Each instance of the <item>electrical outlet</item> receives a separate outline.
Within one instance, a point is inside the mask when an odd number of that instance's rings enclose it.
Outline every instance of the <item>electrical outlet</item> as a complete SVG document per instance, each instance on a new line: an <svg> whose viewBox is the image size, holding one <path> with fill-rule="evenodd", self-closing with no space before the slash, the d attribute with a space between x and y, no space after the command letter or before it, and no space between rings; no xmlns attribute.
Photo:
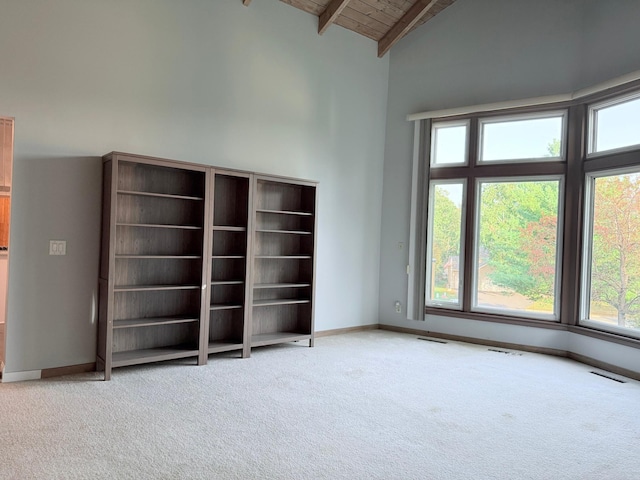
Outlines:
<svg viewBox="0 0 640 480"><path fill-rule="evenodd" d="M66 241L60 240L50 240L49 256L50 255L66 255Z"/></svg>
<svg viewBox="0 0 640 480"><path fill-rule="evenodd" d="M398 313L402 313L402 306L401 302L397 301L396 301L394 305L395 307L395 312Z"/></svg>

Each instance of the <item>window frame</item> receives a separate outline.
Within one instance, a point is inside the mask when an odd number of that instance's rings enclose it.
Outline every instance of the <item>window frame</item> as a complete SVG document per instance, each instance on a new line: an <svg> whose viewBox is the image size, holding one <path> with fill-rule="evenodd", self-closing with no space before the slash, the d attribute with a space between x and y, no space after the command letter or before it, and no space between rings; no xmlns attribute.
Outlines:
<svg viewBox="0 0 640 480"><path fill-rule="evenodd" d="M564 217L560 214L564 211L565 181L564 175L537 175L533 176L489 177L476 178L476 195L474 217L474 244L471 261L473 266L471 285L471 302L470 311L507 316L557 322L560 320L560 303L562 276L563 245ZM555 268L553 314L527 312L522 310L505 309L479 306L477 297L479 272L477 267L478 263L480 241L481 183L503 183L534 182L537 181L558 181L558 204L557 211Z"/></svg>
<svg viewBox="0 0 640 480"><path fill-rule="evenodd" d="M628 152L640 149L640 142L634 144L607 150L597 151L595 149L597 136L598 124L597 118L599 111L605 108L623 104L636 100L640 100L640 89L633 92L611 97L601 101L597 101L588 105L587 132L587 140L586 159L603 157L620 153Z"/></svg>
<svg viewBox="0 0 640 480"><path fill-rule="evenodd" d="M430 150L429 154L430 158L429 164L431 169L435 169L467 166L469 163L469 149L470 127L470 119L463 119L461 120L445 120L432 122L430 134L431 139ZM459 127L464 125L465 129L465 137L464 160L462 163L456 163L440 164L434 163L435 158L434 154L437 148L437 142L435 133L438 128L444 128Z"/></svg>
<svg viewBox="0 0 640 480"><path fill-rule="evenodd" d="M591 107L620 103L627 99L640 98L640 75L636 78L619 77L596 87L588 88L570 94L496 103L410 115L407 119L425 127L419 143L428 147L421 150L426 178L430 180L467 178L467 203L465 227L465 277L463 281L463 310L454 310L423 304L421 319L426 321L433 317L458 318L468 321L481 321L564 331L633 348L640 348L640 339L628 329L606 329L582 319L583 277L583 254L586 175L640 168L640 144L593 154L589 153ZM564 175L563 209L561 213L562 227L558 241L562 243L561 278L555 282L560 291L559 320L555 322L528 317L471 311L469 253L473 250L472 238L475 218L471 215L475 193L475 179L481 177L538 174L538 168L546 175L553 174ZM502 163L494 162L478 164L478 124L480 118L494 118L512 115L544 113L566 109L566 122L563 133L565 140L564 159L529 163ZM432 122L469 120L468 165L429 169L430 161L430 126ZM426 262L422 261L416 269L411 269L410 277L421 278L423 300ZM422 207L424 211L419 229L424 230L423 242L426 249L426 230L427 214L425 201ZM501 174L493 175L499 169Z"/></svg>
<svg viewBox="0 0 640 480"><path fill-rule="evenodd" d="M637 165L599 170L585 173L584 188L583 235L581 257L580 301L578 325L593 329L627 336L640 339L640 330L635 330L605 323L590 319L591 286L593 255L593 238L595 198L595 179L634 173L640 174L640 157Z"/></svg>
<svg viewBox="0 0 640 480"><path fill-rule="evenodd" d="M424 313L458 317L467 319L484 320L511 324L544 326L550 328L560 328L560 320L553 320L548 317L514 315L512 311L482 311L473 309L472 286L473 257L476 225L476 178L486 178L563 177L563 192L558 200L563 202L568 168L568 153L571 147L569 128L570 103L563 102L535 107L521 107L506 111L475 112L464 116L448 119L455 121L468 120L470 124L468 146L468 165L455 165L429 169L429 181L438 180L467 180L466 198L466 219L464 219L465 243L461 251L464 256L464 275L461 275L462 309L445 308L427 303L425 294ZM503 162L496 161L478 164L479 144L479 125L481 120L492 119L499 121L516 116L523 119L556 116L561 111L564 117L561 143L564 147L563 157L546 157L542 160ZM563 222L558 235L558 251L562 251L565 235ZM562 265L556 265L560 269L560 276L556 280L556 289L562 290L564 283ZM557 294L553 305L557 315L561 316L560 307L555 305L561 296ZM430 219L427 211L425 230ZM439 122L443 119L435 118L432 122ZM426 261L422 273L426 275ZM429 166L431 158L425 160ZM430 155L430 148L424 155ZM560 257L561 263L565 259Z"/></svg>
<svg viewBox="0 0 640 480"><path fill-rule="evenodd" d="M567 127L568 109L556 109L554 110L548 110L524 113L515 113L504 115L486 116L479 119L478 138L477 165L497 165L523 163L552 162L566 160L567 142ZM492 160L483 160L482 155L484 143L484 128L486 124L506 123L530 120L556 118L561 117L561 139L560 152L559 156L551 157L537 157L510 159Z"/></svg>
<svg viewBox="0 0 640 480"><path fill-rule="evenodd" d="M467 179L448 179L444 180L430 180L428 191L428 212L433 212L435 197L435 189L431 189L433 185L462 184L462 192L460 226L459 265L458 292L458 302L454 304L449 302L438 302L427 298L427 293L431 287L433 268L432 250L433 236L433 222L430 215L428 215L427 226L427 244L426 253L425 296L424 300L426 306L462 311L463 307L464 289L464 275L465 265L460 260L465 258L466 230L466 225L465 220L466 216L467 196Z"/></svg>

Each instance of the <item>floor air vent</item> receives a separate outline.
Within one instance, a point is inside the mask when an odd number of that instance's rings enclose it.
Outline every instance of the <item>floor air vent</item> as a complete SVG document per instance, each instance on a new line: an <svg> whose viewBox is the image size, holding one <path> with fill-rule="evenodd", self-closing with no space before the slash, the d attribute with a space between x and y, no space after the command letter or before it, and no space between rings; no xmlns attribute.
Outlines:
<svg viewBox="0 0 640 480"><path fill-rule="evenodd" d="M446 341L434 339L421 337L416 338L419 340L420 340L432 342L434 343L447 344L448 342Z"/></svg>
<svg viewBox="0 0 640 480"><path fill-rule="evenodd" d="M612 377L602 373L594 371L591 371L590 373L619 383L626 383L626 381L616 378Z"/></svg>
<svg viewBox="0 0 640 480"><path fill-rule="evenodd" d="M499 353L501 353L509 355L522 356L522 353L513 352L504 350L489 348L488 351Z"/></svg>

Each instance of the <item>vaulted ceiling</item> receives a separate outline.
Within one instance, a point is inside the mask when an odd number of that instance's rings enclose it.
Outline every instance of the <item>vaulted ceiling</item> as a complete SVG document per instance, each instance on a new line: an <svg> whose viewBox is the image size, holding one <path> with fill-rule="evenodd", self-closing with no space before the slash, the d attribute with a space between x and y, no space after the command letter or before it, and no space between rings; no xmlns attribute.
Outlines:
<svg viewBox="0 0 640 480"><path fill-rule="evenodd" d="M394 44L413 30L424 24L457 0L280 0L283 2L312 14L318 16L318 33L322 34L333 24L346 28L378 42L378 57L384 56ZM242 0L244 5L249 6L252 0Z"/></svg>

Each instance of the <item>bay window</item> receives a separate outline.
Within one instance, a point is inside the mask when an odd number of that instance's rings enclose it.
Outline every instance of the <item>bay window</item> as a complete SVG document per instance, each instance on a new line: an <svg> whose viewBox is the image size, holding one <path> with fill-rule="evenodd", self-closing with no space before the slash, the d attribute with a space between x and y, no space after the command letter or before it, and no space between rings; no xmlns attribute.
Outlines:
<svg viewBox="0 0 640 480"><path fill-rule="evenodd" d="M468 114L451 113L452 117L431 118L426 136L428 161L426 189L426 251L423 274L425 313L511 323L532 323L544 327L556 323L565 328L606 334L636 344L640 336L640 81L615 90L586 94L581 100L570 97L560 102L493 111L470 107Z"/></svg>

